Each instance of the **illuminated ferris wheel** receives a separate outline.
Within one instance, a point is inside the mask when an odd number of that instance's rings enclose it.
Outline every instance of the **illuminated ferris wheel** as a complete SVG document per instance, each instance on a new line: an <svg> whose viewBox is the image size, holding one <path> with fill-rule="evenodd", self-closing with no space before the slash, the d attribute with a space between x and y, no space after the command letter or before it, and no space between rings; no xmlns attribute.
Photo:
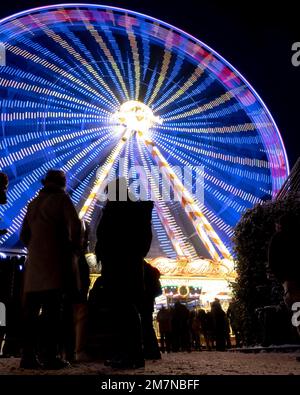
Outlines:
<svg viewBox="0 0 300 395"><path fill-rule="evenodd" d="M85 4L70 4L44 7L22 12L2 20L0 24L0 42L5 50L5 58L0 67L1 108L0 157L0 169L8 173L10 179L9 202L0 212L8 231L0 240L0 250L18 247L18 231L24 217L27 202L35 196L40 187L40 180L49 168L61 168L68 173L70 192L81 218L95 222L99 194L114 171L127 177L139 166L144 171L143 179L154 198L153 226L156 242L152 250L153 256L163 255L172 258L179 256L194 258L204 256L215 261L230 260L232 255L231 238L234 227L244 210L275 195L288 174L288 162L283 144L274 120L258 95L245 79L222 57L206 45L181 30L153 18L131 11L110 7ZM154 182L153 167L170 182L172 195L181 198L165 200L161 196L161 181ZM198 179L203 192L200 197L193 193ZM181 176L185 169L190 169L192 174L186 183Z"/></svg>

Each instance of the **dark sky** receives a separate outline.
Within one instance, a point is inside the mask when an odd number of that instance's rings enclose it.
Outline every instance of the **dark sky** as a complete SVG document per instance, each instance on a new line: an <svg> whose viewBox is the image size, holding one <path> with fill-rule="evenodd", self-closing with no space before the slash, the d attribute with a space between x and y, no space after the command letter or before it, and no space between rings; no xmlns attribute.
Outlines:
<svg viewBox="0 0 300 395"><path fill-rule="evenodd" d="M104 4L134 10L155 17L173 25L191 34L211 47L218 52L233 65L251 84L262 98L271 112L281 132L287 151L291 168L300 154L300 67L294 67L291 62L292 52L291 47L294 42L300 42L300 30L295 0L278 2L259 0L234 2L230 1L202 0L131 0L99 1L85 0L86 3ZM58 4L60 1L15 1L9 0L0 4L0 17L4 17L25 9L43 5ZM61 1L63 3L73 3L66 1Z"/></svg>

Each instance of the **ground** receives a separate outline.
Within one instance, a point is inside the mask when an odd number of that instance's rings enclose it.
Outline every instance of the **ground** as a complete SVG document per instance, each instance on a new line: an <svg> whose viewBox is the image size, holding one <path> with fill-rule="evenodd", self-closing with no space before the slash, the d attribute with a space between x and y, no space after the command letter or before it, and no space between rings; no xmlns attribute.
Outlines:
<svg viewBox="0 0 300 395"><path fill-rule="evenodd" d="M19 358L4 358L0 359L0 375L88 375L116 375L120 374L127 375L226 375L300 375L300 362L296 362L296 357L299 353L266 352L252 353L247 354L238 352L209 352L203 351L188 353L184 352L167 354L163 354L161 361L147 361L145 368L134 370L113 370L102 363L85 363L58 371L35 371L19 369Z"/></svg>

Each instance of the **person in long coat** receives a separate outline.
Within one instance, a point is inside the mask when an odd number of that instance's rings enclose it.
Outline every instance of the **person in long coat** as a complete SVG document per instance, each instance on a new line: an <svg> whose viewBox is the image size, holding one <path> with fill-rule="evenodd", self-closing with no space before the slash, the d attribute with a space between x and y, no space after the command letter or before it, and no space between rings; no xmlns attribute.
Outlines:
<svg viewBox="0 0 300 395"><path fill-rule="evenodd" d="M161 358L158 341L156 335L153 325L153 315L155 302L155 298L162 294L162 289L160 281L160 271L156 268L146 261L144 261L144 282L145 290L143 304L141 307L140 314L142 327L143 339L144 355L145 359L157 360Z"/></svg>
<svg viewBox="0 0 300 395"><path fill-rule="evenodd" d="M120 368L132 368L144 366L144 358L142 344L142 331L139 313L142 307L145 292L143 271L144 263L144 258L148 253L152 239L151 219L153 206L153 201L134 201L127 188L126 179L120 178L108 185L108 199L105 205L97 230L97 243L95 249L97 259L101 261L102 269L102 280L104 289L109 293L112 306L118 307L118 319L120 330L116 337L118 351L108 363L113 367Z"/></svg>
<svg viewBox="0 0 300 395"><path fill-rule="evenodd" d="M60 170L49 170L45 178L42 182L44 186L40 191L37 196L28 206L21 230L20 239L28 249L28 256L25 267L24 280L24 334L22 358L20 366L24 368L36 368L40 366L36 356L36 343L39 314L41 310L45 321L43 327L46 342L44 358L44 367L52 369L62 368L66 365L57 356L57 348L59 341L62 296L68 289L74 287L74 281L72 267L72 261L75 256L80 253L81 243L81 224L74 206L69 196L66 192L66 177L64 172Z"/></svg>
<svg viewBox="0 0 300 395"><path fill-rule="evenodd" d="M215 301L211 303L211 312L213 320L214 328L214 336L216 344L216 351L225 351L226 349L226 340L228 339L229 335L229 327L227 317L218 299L215 299Z"/></svg>
<svg viewBox="0 0 300 395"><path fill-rule="evenodd" d="M163 305L159 311L158 310L157 318L156 318L159 325L160 339L161 350L164 354L165 350L168 354L169 353L171 352L172 334L172 313L169 307L166 309Z"/></svg>

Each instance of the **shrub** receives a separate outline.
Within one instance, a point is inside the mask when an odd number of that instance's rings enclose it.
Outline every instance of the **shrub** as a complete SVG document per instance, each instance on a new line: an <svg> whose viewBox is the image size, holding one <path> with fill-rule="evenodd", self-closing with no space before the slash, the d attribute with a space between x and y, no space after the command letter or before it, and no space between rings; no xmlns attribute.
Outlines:
<svg viewBox="0 0 300 395"><path fill-rule="evenodd" d="M258 319L257 309L267 305L279 304L282 300L282 290L281 286L275 278L268 275L268 269L267 265L268 255L268 246L271 238L275 231L275 223L280 216L286 213L300 213L300 200L295 196L291 196L285 200L269 201L258 204L244 213L235 228L233 237L237 276L237 281L232 285L233 289L233 293L238 303L241 322L241 327L243 339L246 345L254 345L262 341Z"/></svg>

